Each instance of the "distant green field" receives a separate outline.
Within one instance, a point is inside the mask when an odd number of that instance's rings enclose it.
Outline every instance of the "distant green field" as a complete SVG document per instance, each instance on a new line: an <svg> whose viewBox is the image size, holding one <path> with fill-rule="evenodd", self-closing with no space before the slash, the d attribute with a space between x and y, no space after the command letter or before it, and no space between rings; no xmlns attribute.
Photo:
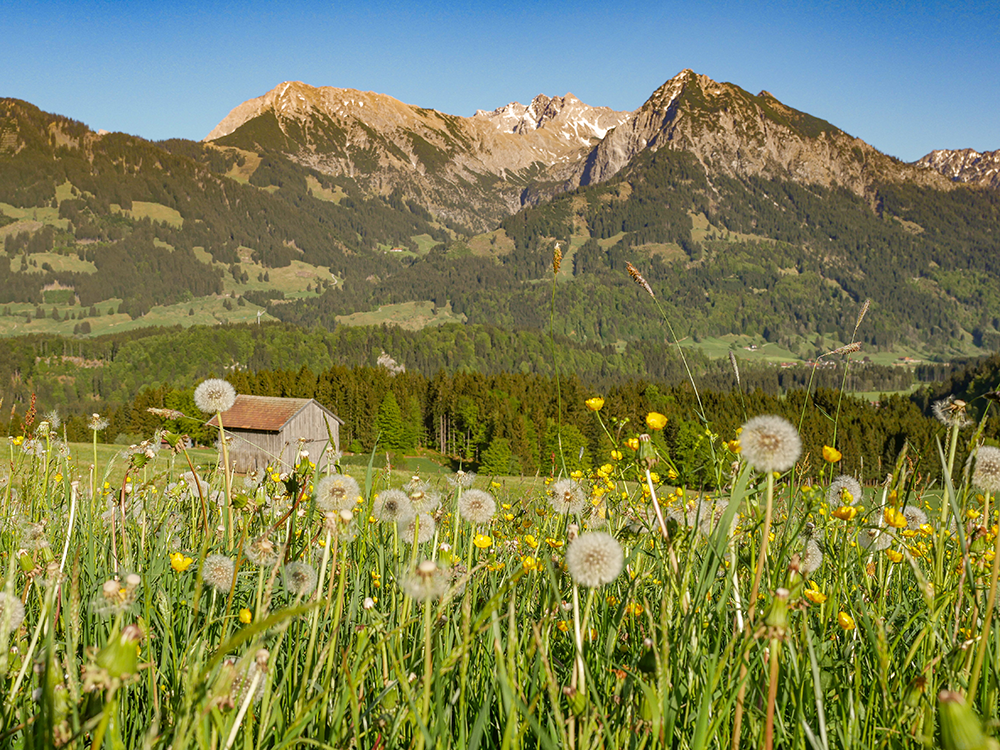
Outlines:
<svg viewBox="0 0 1000 750"><path fill-rule="evenodd" d="M450 306L436 309L432 301L420 301L381 306L377 311L356 313L346 316L337 316L337 323L345 325L360 326L394 324L409 330L418 330L428 326L436 326L451 322L464 322L465 316L458 316L451 312Z"/></svg>
<svg viewBox="0 0 1000 750"><path fill-rule="evenodd" d="M134 219L148 219L168 224L175 227L181 227L183 223L183 218L179 212L174 209L159 203L136 201L132 201L132 209L124 210L115 204L111 206L112 210L120 212Z"/></svg>

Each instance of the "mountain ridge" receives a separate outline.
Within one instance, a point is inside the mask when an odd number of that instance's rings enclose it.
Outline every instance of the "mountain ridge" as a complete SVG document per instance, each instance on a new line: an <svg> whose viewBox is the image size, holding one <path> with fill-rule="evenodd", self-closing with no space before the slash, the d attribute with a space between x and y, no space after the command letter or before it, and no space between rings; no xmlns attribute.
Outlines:
<svg viewBox="0 0 1000 750"><path fill-rule="evenodd" d="M384 195L397 191L436 213L480 231L526 205L535 205L563 192L606 181L642 152L667 148L692 152L707 169L737 178L752 176L788 179L804 184L839 185L860 196L871 195L873 185L884 180L911 182L947 191L954 182L939 170L901 162L827 122L782 103L766 90L754 95L731 83L720 83L686 68L665 82L637 109L629 113L586 104L569 93L562 97L539 94L527 105L514 101L493 110L479 110L469 118L411 106L383 94L284 82L265 94L236 106L206 137L206 142L277 150L299 163L332 176L347 175L359 180L366 191ZM273 116L284 139L280 142L249 138L247 130Z"/></svg>

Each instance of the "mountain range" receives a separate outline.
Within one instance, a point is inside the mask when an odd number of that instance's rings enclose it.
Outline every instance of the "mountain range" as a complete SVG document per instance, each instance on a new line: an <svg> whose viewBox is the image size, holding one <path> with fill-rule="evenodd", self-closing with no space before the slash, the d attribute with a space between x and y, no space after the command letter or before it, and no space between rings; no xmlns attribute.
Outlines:
<svg viewBox="0 0 1000 750"><path fill-rule="evenodd" d="M903 181L947 189L942 177L996 187L998 155L936 151L912 165L901 163L824 121L788 107L765 91L755 96L735 86L684 70L661 86L639 109L628 113L585 104L570 93L562 97L536 96L528 106L515 102L465 118L408 105L382 94L285 82L264 95L238 105L206 137L204 142L253 150L277 148L296 163L331 176L350 176L371 193L399 192L441 215L479 231L491 230L501 217L562 192L607 181L640 154L665 148L692 153L706 169L733 177L762 176L806 184L841 185L862 196L881 180Z"/></svg>
<svg viewBox="0 0 1000 750"><path fill-rule="evenodd" d="M95 133L80 123L13 99L0 99L0 231L11 264L0 264L0 333L96 334L148 325L282 320L306 325L487 323L512 328L549 328L583 342L618 343L664 339L663 320L623 272L627 260L640 267L681 337L730 345L760 341L776 347L776 356L812 356L856 336L872 351L905 350L939 358L1000 347L1000 266L994 263L1000 231L999 152L935 151L915 163L902 163L825 121L783 104L765 90L758 94L684 70L666 82L632 113L586 104L573 95L543 96L462 117L410 105L383 94L287 82L234 108L200 143L178 139L155 143L118 133ZM551 259L557 245L565 258L558 274L560 316L549 318ZM867 297L873 300L865 327L852 333L858 310Z"/></svg>

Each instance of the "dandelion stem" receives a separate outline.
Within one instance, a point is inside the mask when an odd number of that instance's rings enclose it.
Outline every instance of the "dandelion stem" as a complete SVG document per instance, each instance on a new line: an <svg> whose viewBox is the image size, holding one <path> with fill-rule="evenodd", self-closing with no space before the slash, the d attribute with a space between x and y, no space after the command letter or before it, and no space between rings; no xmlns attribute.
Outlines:
<svg viewBox="0 0 1000 750"><path fill-rule="evenodd" d="M760 582L766 562L773 506L774 476L773 472L767 472L767 489L764 525L760 545L760 551L755 569L754 577L750 595L744 633L744 639L748 640L750 636L757 603ZM749 667L746 653L744 650L740 671L740 686L737 694L733 733L731 746L733 750L738 750L740 743L740 736L745 696L747 683L746 679Z"/></svg>
<svg viewBox="0 0 1000 750"><path fill-rule="evenodd" d="M781 642L779 638L771 638L769 644L769 684L766 711L766 717L764 741L765 750L772 750L773 745L774 716L779 670L779 657Z"/></svg>
<svg viewBox="0 0 1000 750"><path fill-rule="evenodd" d="M585 673L585 666L583 658L583 646L579 600L578 585L574 582L572 591L573 599L574 633L576 648L576 661L575 678L576 686L579 692L586 696Z"/></svg>
<svg viewBox="0 0 1000 750"><path fill-rule="evenodd" d="M970 678L968 693L968 701L971 706L974 702L986 651L992 641L992 617L996 603L998 583L1000 579L1000 533L994 539L994 555L992 560L990 586L981 630L979 636L979 642L975 660Z"/></svg>

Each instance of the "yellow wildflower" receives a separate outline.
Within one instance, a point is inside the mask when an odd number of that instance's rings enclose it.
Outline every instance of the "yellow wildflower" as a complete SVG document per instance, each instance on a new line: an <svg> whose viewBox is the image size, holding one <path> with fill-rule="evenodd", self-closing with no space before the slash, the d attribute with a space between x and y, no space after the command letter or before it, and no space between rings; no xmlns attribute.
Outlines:
<svg viewBox="0 0 1000 750"><path fill-rule="evenodd" d="M808 588L804 589L803 595L812 602L816 604L822 604L827 600L827 596L821 592L816 583L811 581Z"/></svg>
<svg viewBox="0 0 1000 750"><path fill-rule="evenodd" d="M541 566L538 560L534 557L530 555L527 555L522 558L521 562L524 569L528 571L535 571L539 570Z"/></svg>
<svg viewBox="0 0 1000 750"><path fill-rule="evenodd" d="M570 625L569 621L562 620L557 623L557 628L564 633L569 631Z"/></svg>
<svg viewBox="0 0 1000 750"><path fill-rule="evenodd" d="M847 613L842 611L838 613L837 621L838 619L838 624L843 630L848 631L856 628L855 620Z"/></svg>
<svg viewBox="0 0 1000 750"><path fill-rule="evenodd" d="M858 514L858 510L855 506L845 505L834 510L831 515L836 518L841 520L848 521L852 520Z"/></svg>
<svg viewBox="0 0 1000 750"><path fill-rule="evenodd" d="M239 613L239 618L242 624L250 624L252 620L252 614L249 608L242 608Z"/></svg>
<svg viewBox="0 0 1000 750"><path fill-rule="evenodd" d="M558 548L564 546L564 541L560 540L550 537L545 540L551 547Z"/></svg>
<svg viewBox="0 0 1000 750"><path fill-rule="evenodd" d="M646 425L652 430L661 430L665 427L667 420L666 416L657 412L649 412L646 417Z"/></svg>
<svg viewBox="0 0 1000 750"><path fill-rule="evenodd" d="M618 450L611 450L610 457L614 460L622 460L623 454Z"/></svg>
<svg viewBox="0 0 1000 750"><path fill-rule="evenodd" d="M900 551L893 549L886 549L886 556L894 563L898 563L902 561L904 556Z"/></svg>
<svg viewBox="0 0 1000 750"><path fill-rule="evenodd" d="M631 450L636 451L639 449L639 443L638 438L629 438L626 442L626 446L630 448Z"/></svg>
<svg viewBox="0 0 1000 750"><path fill-rule="evenodd" d="M487 549L492 545L493 541L491 537L487 535L481 534L476 534L473 539L473 544L477 547L481 549Z"/></svg>
<svg viewBox="0 0 1000 750"><path fill-rule="evenodd" d="M823 459L829 463L838 463L842 458L842 453L834 447L823 445L822 451Z"/></svg>
<svg viewBox="0 0 1000 750"><path fill-rule="evenodd" d="M604 403L604 398L597 396L586 399L585 404L591 411L597 412L603 407Z"/></svg>
<svg viewBox="0 0 1000 750"><path fill-rule="evenodd" d="M169 555L171 566L176 572L185 572L193 562L193 558L185 556L182 552L176 552Z"/></svg>
<svg viewBox="0 0 1000 750"><path fill-rule="evenodd" d="M884 512L884 519L888 525L894 528L905 528L907 525L907 520L904 514L896 508L891 507L887 507Z"/></svg>

